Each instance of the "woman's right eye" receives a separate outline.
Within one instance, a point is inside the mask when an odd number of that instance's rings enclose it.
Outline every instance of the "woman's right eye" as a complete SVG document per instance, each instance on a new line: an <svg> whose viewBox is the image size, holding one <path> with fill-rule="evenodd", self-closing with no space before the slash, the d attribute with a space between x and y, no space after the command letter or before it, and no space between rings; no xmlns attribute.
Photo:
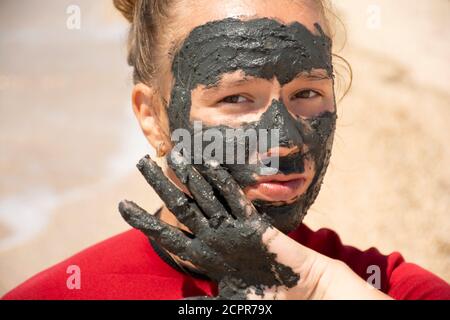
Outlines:
<svg viewBox="0 0 450 320"><path fill-rule="evenodd" d="M248 99L241 95L230 95L232 96L228 96L219 101L219 103L230 103L234 104L241 103L249 101Z"/></svg>

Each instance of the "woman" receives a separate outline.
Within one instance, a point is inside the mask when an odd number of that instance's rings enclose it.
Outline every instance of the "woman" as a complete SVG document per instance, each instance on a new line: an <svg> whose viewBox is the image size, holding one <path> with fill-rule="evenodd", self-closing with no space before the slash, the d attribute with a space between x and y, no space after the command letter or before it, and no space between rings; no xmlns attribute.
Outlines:
<svg viewBox="0 0 450 320"><path fill-rule="evenodd" d="M116 0L115 5L132 24L129 42L129 62L134 68L133 110L147 139L156 150L162 168L148 156L139 161L138 168L165 203L164 207L152 216L130 200L119 203L119 211L129 224L140 231L132 230L96 245L37 275L6 295L7 299L39 298L60 299L178 299L182 298L259 299L450 299L450 287L446 282L416 265L405 262L400 254L381 255L376 249L362 251L343 245L333 231L324 229L314 232L302 224L302 219L318 194L330 157L336 119L331 33L325 13L325 4L318 0L243 1L135 0ZM67 268L74 265L80 268L81 285L74 289L69 282ZM267 142L269 136L271 143L255 151L246 141ZM238 162L240 149L244 161ZM375 270L375 274L368 276L367 270Z"/></svg>

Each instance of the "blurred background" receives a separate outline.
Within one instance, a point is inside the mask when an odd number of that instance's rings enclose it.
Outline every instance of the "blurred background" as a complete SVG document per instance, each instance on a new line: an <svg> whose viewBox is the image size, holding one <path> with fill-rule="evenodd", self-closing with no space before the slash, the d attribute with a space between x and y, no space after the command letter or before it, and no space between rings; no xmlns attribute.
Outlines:
<svg viewBox="0 0 450 320"><path fill-rule="evenodd" d="M144 154L153 152L141 133L130 106L131 71L126 62L127 23L114 9L110 0L83 1L45 0L0 0L0 296L34 274L66 258L88 246L130 228L122 221L116 205L122 198L133 199L151 212L160 206L160 201L135 168L135 164ZM414 262L450 281L450 149L448 145L450 117L450 0L440 0L411 2L407 0L347 0L334 2L335 10L345 26L348 35L345 47L339 53L351 63L354 73L352 89L338 105L339 118L332 159L321 193L304 222L313 229L328 227L338 232L344 243L364 250L374 245L384 254L399 250L408 261Z"/></svg>

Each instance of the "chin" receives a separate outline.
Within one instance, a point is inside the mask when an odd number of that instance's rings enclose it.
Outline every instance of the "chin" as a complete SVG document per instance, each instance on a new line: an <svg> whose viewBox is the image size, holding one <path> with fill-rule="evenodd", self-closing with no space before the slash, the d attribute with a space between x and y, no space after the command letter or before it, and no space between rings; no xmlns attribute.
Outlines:
<svg viewBox="0 0 450 320"><path fill-rule="evenodd" d="M259 213L264 216L272 226L284 233L287 234L293 231L298 228L301 224L306 214L307 210L305 207L305 202L303 197L299 197L299 198L291 203L268 202L261 200L256 200L252 201L252 202Z"/></svg>

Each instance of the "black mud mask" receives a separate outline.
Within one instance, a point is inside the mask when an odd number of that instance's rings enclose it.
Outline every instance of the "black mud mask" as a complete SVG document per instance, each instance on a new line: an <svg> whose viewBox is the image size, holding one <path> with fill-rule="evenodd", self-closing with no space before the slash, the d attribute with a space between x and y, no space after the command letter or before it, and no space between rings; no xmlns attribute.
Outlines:
<svg viewBox="0 0 450 320"><path fill-rule="evenodd" d="M297 22L287 25L281 24L274 20L266 18L244 21L232 18L210 22L194 29L185 40L173 57L172 71L175 80L168 108L170 127L172 133L177 129L186 129L194 136L196 134L193 123L190 119L191 101L191 93L198 85L217 86L223 74L240 70L246 75L271 80L275 76L281 85L287 84L300 74L309 72L314 69L324 69L329 77L333 77L331 58L331 41L324 33L318 24L315 24L317 36ZM281 174L303 173L306 159L314 161L316 172L311 184L306 192L289 203L276 203L259 200L252 201L258 211L267 217L273 226L285 233L292 231L298 227L310 206L317 196L330 158L336 120L336 113L327 111L306 119L293 117L281 101L272 100L271 104L258 121L242 124L241 128L245 130L251 128L256 129L277 130L279 135L279 147L298 147L299 151L308 149L307 153L301 151L278 159L278 169ZM255 183L255 177L261 175L261 168L267 166L259 164L236 164L223 163L242 188ZM229 127L223 126L203 127L204 130L212 128L225 132ZM194 155L202 154L202 150L195 150L189 155L195 164ZM195 166L199 171L204 172L204 163ZM237 144L243 140L236 139L233 143ZM200 147L205 149L205 143Z"/></svg>

